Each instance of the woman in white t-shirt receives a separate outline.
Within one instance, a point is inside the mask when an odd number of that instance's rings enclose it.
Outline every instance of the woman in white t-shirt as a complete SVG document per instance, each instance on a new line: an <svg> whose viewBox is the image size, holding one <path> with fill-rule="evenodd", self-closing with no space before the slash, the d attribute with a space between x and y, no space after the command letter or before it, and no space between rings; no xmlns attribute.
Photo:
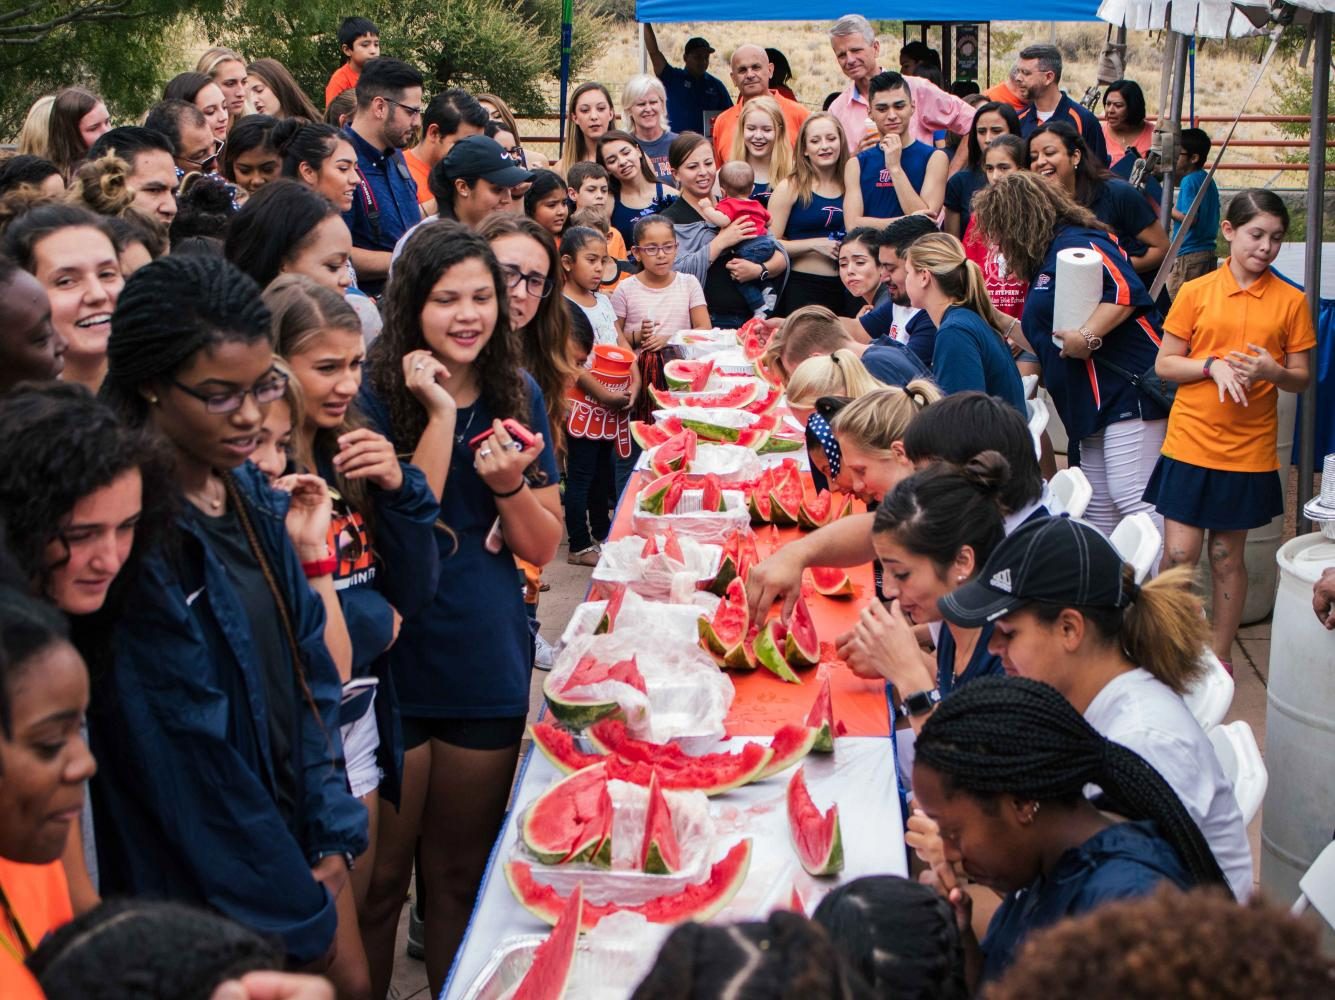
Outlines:
<svg viewBox="0 0 1335 1000"><path fill-rule="evenodd" d="M1097 731L1138 753L1166 779L1204 834L1236 897L1246 899L1253 885L1252 858L1245 825L1231 787L1206 736L1181 697L1202 675L1201 655L1210 634L1198 600L1190 590L1191 570L1175 568L1140 587L1110 542L1093 526L1063 516L1029 522L999 545L975 579L938 602L943 618L966 628L996 622L988 650L1002 657L1005 672L1044 682L1058 689Z"/></svg>

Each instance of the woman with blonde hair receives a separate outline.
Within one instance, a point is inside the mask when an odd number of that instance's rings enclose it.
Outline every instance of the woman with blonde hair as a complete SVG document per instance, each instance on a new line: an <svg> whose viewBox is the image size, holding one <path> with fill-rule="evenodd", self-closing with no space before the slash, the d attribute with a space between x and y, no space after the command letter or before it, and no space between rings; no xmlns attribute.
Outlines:
<svg viewBox="0 0 1335 1000"><path fill-rule="evenodd" d="M667 126L667 99L665 87L656 77L648 74L637 74L627 81L622 91L621 104L625 125L649 160L658 179L671 185L672 177L668 156L671 143L678 135Z"/></svg>
<svg viewBox="0 0 1335 1000"><path fill-rule="evenodd" d="M208 76L222 92L225 106L229 116L229 127L245 114L246 88L246 63L240 54L230 48L216 46L208 49L200 56L194 71Z"/></svg>
<svg viewBox="0 0 1335 1000"><path fill-rule="evenodd" d="M556 171L564 177L568 174L571 166L577 162L594 160L599 139L611 128L615 115L613 102L609 91L602 83L591 81L578 86L569 98L567 112L566 141Z"/></svg>
<svg viewBox="0 0 1335 1000"><path fill-rule="evenodd" d="M490 93L482 93L475 96L479 104L483 106L491 119L501 125L514 136L519 153L518 159L521 165L533 170L548 168L550 160L541 153L523 147L523 140L517 124L517 120L506 102L498 96Z"/></svg>
<svg viewBox="0 0 1335 1000"><path fill-rule="evenodd" d="M778 103L770 97L758 97L748 101L741 115L729 156L729 160L742 160L752 167L755 178L753 197L767 205L774 187L792 174L794 165L793 149L787 138L787 125Z"/></svg>
<svg viewBox="0 0 1335 1000"><path fill-rule="evenodd" d="M887 387L870 373L856 354L845 347L827 355L812 356L799 364L790 377L785 390L787 403L795 418L804 422L814 409L816 401L822 397L832 396L856 399L870 392Z"/></svg>
<svg viewBox="0 0 1335 1000"><path fill-rule="evenodd" d="M839 447L841 462L853 494L868 503L877 504L900 482L915 472L914 464L907 458L902 441L910 423L917 413L943 397L941 391L929 380L915 380L904 388L890 387L875 390L856 399L838 411L830 422L830 428Z"/></svg>
<svg viewBox="0 0 1335 1000"><path fill-rule="evenodd" d="M55 100L55 95L49 94L38 98L30 107L26 115L18 138L17 149L18 153L47 158L50 146L50 119Z"/></svg>
<svg viewBox="0 0 1335 1000"><path fill-rule="evenodd" d="M953 236L938 232L921 237L908 249L905 264L906 290L912 305L927 312L937 328L933 359L934 378L946 393L975 390L1002 397L1022 414L1026 412L1024 390L1017 367L1002 335L1016 322L995 309L987 295L984 277L978 265L966 257L963 245Z"/></svg>
<svg viewBox="0 0 1335 1000"><path fill-rule="evenodd" d="M769 201L772 234L787 252L791 262L791 272L775 311L782 317L803 304L820 304L840 316L853 316L855 306L838 277L838 251L845 232L843 207L844 189L844 170L848 157L843 128L835 117L823 111L809 116L799 130L792 174L779 180Z"/></svg>

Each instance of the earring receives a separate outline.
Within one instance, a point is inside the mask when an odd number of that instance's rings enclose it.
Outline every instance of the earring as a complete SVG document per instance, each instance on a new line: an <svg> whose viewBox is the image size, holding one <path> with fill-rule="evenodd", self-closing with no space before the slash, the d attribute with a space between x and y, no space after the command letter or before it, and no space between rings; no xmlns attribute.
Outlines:
<svg viewBox="0 0 1335 1000"><path fill-rule="evenodd" d="M155 395L150 395L149 400L150 404L155 405L159 404L159 398Z"/></svg>
<svg viewBox="0 0 1335 1000"><path fill-rule="evenodd" d="M958 583L962 583L966 581L967 577L966 577L962 575L956 578Z"/></svg>

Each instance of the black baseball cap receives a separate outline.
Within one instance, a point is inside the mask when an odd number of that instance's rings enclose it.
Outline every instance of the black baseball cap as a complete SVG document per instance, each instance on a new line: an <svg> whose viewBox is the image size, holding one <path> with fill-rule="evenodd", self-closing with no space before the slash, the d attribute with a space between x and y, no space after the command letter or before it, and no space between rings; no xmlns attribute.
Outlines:
<svg viewBox="0 0 1335 1000"><path fill-rule="evenodd" d="M1092 525L1064 516L1043 518L1023 525L999 544L976 577L937 602L944 619L963 628L979 628L1036 600L1071 607L1125 607L1132 596L1123 585L1123 559L1107 538Z"/></svg>
<svg viewBox="0 0 1335 1000"><path fill-rule="evenodd" d="M503 187L512 187L531 181L534 176L533 172L519 166L507 156L503 148L493 139L480 135L472 135L456 142L442 162L442 171L447 179L466 178L481 178Z"/></svg>
<svg viewBox="0 0 1335 1000"><path fill-rule="evenodd" d="M713 54L716 51L708 42L705 38L698 36L689 38L684 47L684 53L687 54L697 49L702 48Z"/></svg>

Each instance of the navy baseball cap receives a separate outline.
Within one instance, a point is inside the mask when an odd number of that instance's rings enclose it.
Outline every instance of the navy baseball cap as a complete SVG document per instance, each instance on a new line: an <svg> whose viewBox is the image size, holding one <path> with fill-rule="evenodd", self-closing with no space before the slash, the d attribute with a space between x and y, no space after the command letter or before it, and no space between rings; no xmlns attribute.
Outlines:
<svg viewBox="0 0 1335 1000"><path fill-rule="evenodd" d="M456 142L442 162L442 169L446 178L452 180L458 178L470 179L480 178L504 187L513 187L533 180L533 172L518 165L506 155L504 148L493 139L480 135L472 135Z"/></svg>
<svg viewBox="0 0 1335 1000"><path fill-rule="evenodd" d="M1107 538L1092 525L1064 516L1043 518L1021 526L999 544L976 577L938 601L938 608L945 620L964 628L978 628L1035 601L1071 607L1126 607L1134 593L1123 585L1123 559Z"/></svg>
<svg viewBox="0 0 1335 1000"><path fill-rule="evenodd" d="M716 51L705 38L697 36L689 38L684 47L684 53L687 54L697 49L704 49L711 53Z"/></svg>

